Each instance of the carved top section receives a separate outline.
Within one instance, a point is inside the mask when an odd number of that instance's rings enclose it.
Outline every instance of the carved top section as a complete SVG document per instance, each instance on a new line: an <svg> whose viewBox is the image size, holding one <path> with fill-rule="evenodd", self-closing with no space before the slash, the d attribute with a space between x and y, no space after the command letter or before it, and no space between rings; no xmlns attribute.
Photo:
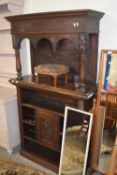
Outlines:
<svg viewBox="0 0 117 175"><path fill-rule="evenodd" d="M16 16L20 19L30 19L30 15L32 18L45 17L56 17L61 16L59 17L66 16L88 16L92 17L91 16L95 18L99 18L100 20L101 16L102 18L104 14L105 13L94 10L86 9L81 10L83 9L79 10L70 10L64 11L48 12L44 12L38 13L28 14ZM14 20L15 17L12 17L12 20L10 17L10 21Z"/></svg>
<svg viewBox="0 0 117 175"><path fill-rule="evenodd" d="M75 10L71 11L50 12L42 13L24 15L21 15L6 17L7 20L11 22L11 31L13 38L13 46L16 51L21 47L21 42L24 38L28 38L30 43L31 57L31 63L32 73L34 73L34 67L40 64L61 64L69 66L69 74L68 81L73 83L73 78L75 74L81 75L80 76L81 81L88 82L96 83L97 58L97 49L99 26L99 22L100 18L104 15L104 13L92 10ZM20 79L21 71L21 66L19 54L16 54L16 64L18 74ZM93 67L93 72L92 70Z"/></svg>
<svg viewBox="0 0 117 175"><path fill-rule="evenodd" d="M13 16L11 17L7 17L7 20L11 22L12 26L12 33L15 34L19 34L19 33L24 35L27 36L27 34L37 34L42 33L40 34L47 33L71 33L86 32L97 33L99 30L99 20L104 14L104 13L92 10L77 10L73 11L68 11L52 12L40 13L24 15Z"/></svg>

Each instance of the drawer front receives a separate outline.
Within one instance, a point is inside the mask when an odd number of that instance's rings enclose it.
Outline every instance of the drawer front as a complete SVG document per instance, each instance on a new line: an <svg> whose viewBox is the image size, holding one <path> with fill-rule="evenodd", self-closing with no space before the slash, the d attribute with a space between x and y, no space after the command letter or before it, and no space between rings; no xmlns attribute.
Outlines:
<svg viewBox="0 0 117 175"><path fill-rule="evenodd" d="M41 144L47 147L52 148L56 150L56 149L58 150L60 146L59 147L60 143L59 145L60 137L59 133L60 131L60 119L58 115L56 113L48 111L48 110L39 109L37 112L37 129L38 131L37 138L40 143Z"/></svg>

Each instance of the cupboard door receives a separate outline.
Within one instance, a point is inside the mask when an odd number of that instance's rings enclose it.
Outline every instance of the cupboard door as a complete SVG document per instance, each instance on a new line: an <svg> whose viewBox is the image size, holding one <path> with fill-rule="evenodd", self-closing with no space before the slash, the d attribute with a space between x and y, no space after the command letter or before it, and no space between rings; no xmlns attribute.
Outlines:
<svg viewBox="0 0 117 175"><path fill-rule="evenodd" d="M44 109L39 108L37 111L37 129L38 131L37 138L40 144L41 144L47 147L57 150L59 149L60 135L59 136L60 128L60 122L59 118L60 119L58 115L56 115L58 114Z"/></svg>

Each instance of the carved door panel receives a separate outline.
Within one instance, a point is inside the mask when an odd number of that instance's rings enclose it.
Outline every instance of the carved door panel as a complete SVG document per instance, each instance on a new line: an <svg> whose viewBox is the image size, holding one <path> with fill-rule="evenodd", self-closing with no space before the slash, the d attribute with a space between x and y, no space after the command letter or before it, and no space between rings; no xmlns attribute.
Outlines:
<svg viewBox="0 0 117 175"><path fill-rule="evenodd" d="M40 108L39 108L37 112L37 123L38 121L37 126L38 134L37 138L40 144L44 145L45 146L50 148L59 149L60 145L59 143L60 135L59 136L60 128L60 124L59 115L58 117L57 113L51 112L51 111Z"/></svg>

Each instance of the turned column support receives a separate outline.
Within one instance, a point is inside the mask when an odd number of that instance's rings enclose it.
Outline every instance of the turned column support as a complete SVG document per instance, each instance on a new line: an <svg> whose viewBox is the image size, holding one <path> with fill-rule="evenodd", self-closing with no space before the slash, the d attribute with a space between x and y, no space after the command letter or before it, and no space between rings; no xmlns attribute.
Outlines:
<svg viewBox="0 0 117 175"><path fill-rule="evenodd" d="M80 51L81 55L80 60L80 81L83 82L85 81L85 72L86 74L85 70L87 58L88 50L88 46L87 35L86 34L82 34L82 36L81 34L79 38L80 42Z"/></svg>
<svg viewBox="0 0 117 175"><path fill-rule="evenodd" d="M21 79L22 74L22 70L20 56L20 50L19 52L20 48L21 38L19 38L15 35L13 35L13 47L15 50L16 64L17 75L18 77L16 78Z"/></svg>
<svg viewBox="0 0 117 175"><path fill-rule="evenodd" d="M22 71L21 73L22 70L21 65L20 56L19 49L17 49L15 50L16 62L16 67L18 79L21 79Z"/></svg>

